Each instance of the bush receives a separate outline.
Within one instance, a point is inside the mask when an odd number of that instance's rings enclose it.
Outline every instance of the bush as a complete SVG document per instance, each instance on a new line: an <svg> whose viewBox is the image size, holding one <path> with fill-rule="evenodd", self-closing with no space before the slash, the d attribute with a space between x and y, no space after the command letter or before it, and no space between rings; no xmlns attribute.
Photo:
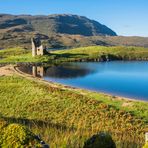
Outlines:
<svg viewBox="0 0 148 148"><path fill-rule="evenodd" d="M31 147L33 146L40 147L40 143L35 139L35 135L30 131L29 130L29 129L24 126L17 124L6 124L8 123L4 120L0 120L0 147L10 147L14 148L27 147Z"/></svg>

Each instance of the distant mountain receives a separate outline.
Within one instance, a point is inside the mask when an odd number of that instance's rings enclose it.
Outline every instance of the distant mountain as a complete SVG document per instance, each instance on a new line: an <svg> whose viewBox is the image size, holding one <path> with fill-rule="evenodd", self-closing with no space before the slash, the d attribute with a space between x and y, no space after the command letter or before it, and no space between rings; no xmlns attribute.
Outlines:
<svg viewBox="0 0 148 148"><path fill-rule="evenodd" d="M30 15L18 15L0 14L0 48L12 47L17 46L22 46L27 48L31 48L30 39L31 37L38 36L42 39L44 43L47 47L56 48L67 48L84 46L97 45L112 46L116 45L135 46L139 46L148 47L148 38L138 37L127 37L117 36L117 34L112 30L106 26L101 24L97 21L91 20L83 16L74 15L68 14L60 14L44 16L45 15L38 15L34 16Z"/></svg>
<svg viewBox="0 0 148 148"><path fill-rule="evenodd" d="M88 19L88 18L82 16L67 14L51 15L45 16L41 16L21 15L16 16L12 15L7 15L1 14L0 17L0 29L7 31L18 32L36 31L42 34L49 35L57 33L64 34L76 35L93 36L100 35L107 36L105 35L112 36L116 36L117 34L109 28L107 26L103 25L96 21Z"/></svg>

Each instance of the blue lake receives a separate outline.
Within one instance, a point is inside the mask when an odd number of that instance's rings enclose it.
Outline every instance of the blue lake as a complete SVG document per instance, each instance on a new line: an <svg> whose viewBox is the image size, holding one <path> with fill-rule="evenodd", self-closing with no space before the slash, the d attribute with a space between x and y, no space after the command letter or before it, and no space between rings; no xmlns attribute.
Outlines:
<svg viewBox="0 0 148 148"><path fill-rule="evenodd" d="M102 92L117 96L121 96L140 100L144 100L148 101L148 62L141 62L137 61L123 62L116 61L114 62L87 62L69 63L57 66L43 67L34 67L34 68L30 66L28 67L20 67L20 70L27 73L40 77L48 81L52 81L64 84L71 86L87 89L95 91Z"/></svg>
<svg viewBox="0 0 148 148"><path fill-rule="evenodd" d="M132 98L135 99L144 100L148 100L148 62L101 62L103 63L95 62L86 62L84 63L71 63L59 66L48 68L45 74L44 79L49 81L53 81L68 85L87 89L97 91L108 93L114 95Z"/></svg>

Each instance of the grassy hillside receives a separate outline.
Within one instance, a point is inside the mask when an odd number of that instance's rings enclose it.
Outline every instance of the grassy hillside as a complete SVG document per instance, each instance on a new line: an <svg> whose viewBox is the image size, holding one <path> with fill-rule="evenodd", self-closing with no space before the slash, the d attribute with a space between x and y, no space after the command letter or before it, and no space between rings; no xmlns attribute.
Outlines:
<svg viewBox="0 0 148 148"><path fill-rule="evenodd" d="M132 47L123 47L118 46L114 47L94 46L90 46L92 47L85 47L68 50L62 50L54 52L52 53L59 55L60 59L60 60L67 61L65 60L76 61L78 60L95 61L93 60L98 61L115 60L147 60L148 58L148 48Z"/></svg>
<svg viewBox="0 0 148 148"><path fill-rule="evenodd" d="M62 50L50 52L49 55L33 57L31 55L31 50L25 50L21 48L12 48L8 49L0 50L0 59L1 57L0 63L19 63L23 62L25 63L29 62L34 63L41 63L39 62L46 63L58 63L62 62L79 61L101 61L120 60L148 60L148 48L138 47L112 47L96 46L92 46L90 47L86 47L78 48L67 50Z"/></svg>
<svg viewBox="0 0 148 148"><path fill-rule="evenodd" d="M82 147L85 140L89 138L90 136L99 132L100 131L106 131L110 133L115 141L118 148L128 145L132 147L141 147L144 143L144 134L147 128L147 124L148 120L147 116L148 112L148 104L144 102L135 102L123 100L118 100L117 98L97 93L89 92L82 90L64 88L63 86L59 85L45 84L36 80L31 80L13 75L15 76L0 77L0 97L1 95L0 104L0 111L1 115L7 122L14 123L21 123L27 126L36 134L40 134L47 143L50 143L51 147Z"/></svg>

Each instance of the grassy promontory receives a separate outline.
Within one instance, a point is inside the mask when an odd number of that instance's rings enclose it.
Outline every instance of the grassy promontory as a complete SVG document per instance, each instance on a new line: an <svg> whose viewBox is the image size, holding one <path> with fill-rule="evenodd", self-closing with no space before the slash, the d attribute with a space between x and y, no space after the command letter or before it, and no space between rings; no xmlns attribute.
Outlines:
<svg viewBox="0 0 148 148"><path fill-rule="evenodd" d="M5 119L7 122L14 123L19 123L23 124L27 126L36 134L41 134L44 140L48 142L52 147L83 147L84 141L93 135L101 131L106 131L112 134L113 139L116 143L117 147L124 147L129 144L132 147L142 147L144 144L144 135L147 130L147 124L148 120L147 116L148 112L148 104L144 102L125 100L121 98L120 99L115 97L93 92L79 89L74 89L65 87L61 85L50 83L48 84L41 80L32 78L24 78L15 74L11 76L0 76L0 97L1 95L0 104L0 109L1 117Z"/></svg>
<svg viewBox="0 0 148 148"><path fill-rule="evenodd" d="M70 61L104 61L121 60L148 60L148 48L138 47L127 47L121 46L123 47L116 46L112 47L98 46L91 46L89 47L85 47L77 48L69 50L62 50L53 52L58 58L59 56L60 61L65 61L63 62Z"/></svg>
<svg viewBox="0 0 148 148"><path fill-rule="evenodd" d="M33 58L31 55L31 50L27 50L19 48L14 48L1 50L0 53L0 63L28 63L57 63L75 61L101 61L120 60L148 60L148 48L138 47L112 47L96 46L93 46L89 47L84 47L67 50L63 50L55 51L50 52L49 55L42 56L38 56Z"/></svg>

